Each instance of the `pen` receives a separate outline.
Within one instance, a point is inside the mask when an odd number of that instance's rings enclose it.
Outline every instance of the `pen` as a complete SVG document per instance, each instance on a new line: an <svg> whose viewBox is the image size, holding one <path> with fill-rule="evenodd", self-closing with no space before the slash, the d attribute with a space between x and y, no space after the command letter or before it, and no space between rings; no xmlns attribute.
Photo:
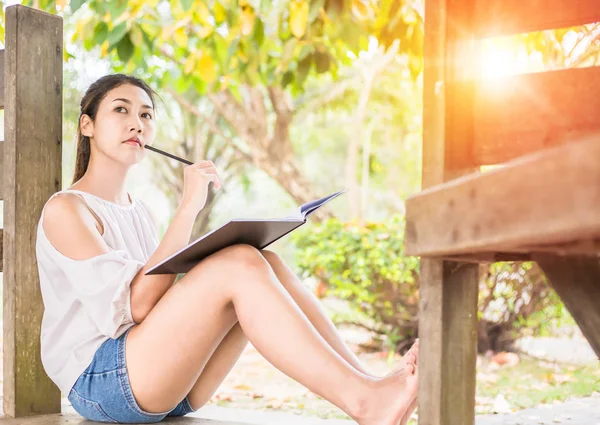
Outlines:
<svg viewBox="0 0 600 425"><path fill-rule="evenodd" d="M151 150L171 158L179 161L188 165L192 165L194 163L187 160L174 155L166 152L154 147L147 145L143 146L147 149Z"/></svg>

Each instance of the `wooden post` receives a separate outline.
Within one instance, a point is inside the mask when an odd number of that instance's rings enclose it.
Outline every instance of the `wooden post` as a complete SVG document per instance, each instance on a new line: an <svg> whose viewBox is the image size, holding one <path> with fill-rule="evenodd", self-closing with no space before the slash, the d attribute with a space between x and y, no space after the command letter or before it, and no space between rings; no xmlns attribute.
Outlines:
<svg viewBox="0 0 600 425"><path fill-rule="evenodd" d="M37 226L44 202L55 192L61 188L62 98L62 83L63 33L62 18L19 5L6 8L5 94L5 157L3 173L4 205L4 414L11 417L60 412L60 391L45 374L40 358L40 329L43 310L35 252Z"/></svg>
<svg viewBox="0 0 600 425"><path fill-rule="evenodd" d="M600 258L588 256L559 256L551 254L537 254L534 258L544 272L557 293L578 325L599 358L600 358Z"/></svg>
<svg viewBox="0 0 600 425"><path fill-rule="evenodd" d="M478 265L432 259L421 259L419 330L420 347L419 374L419 425L470 425L474 424L477 329ZM473 2L466 0L428 0L425 4L424 111L423 120L423 189L473 171L472 145L473 135L472 93L460 93L450 90L450 82L471 77L463 71L471 71L469 64L471 46L468 33L469 15Z"/></svg>

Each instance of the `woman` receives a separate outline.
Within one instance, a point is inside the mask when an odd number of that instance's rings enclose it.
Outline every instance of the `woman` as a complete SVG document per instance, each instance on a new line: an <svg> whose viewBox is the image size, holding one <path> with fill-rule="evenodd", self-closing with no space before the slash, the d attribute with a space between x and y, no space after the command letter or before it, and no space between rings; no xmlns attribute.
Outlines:
<svg viewBox="0 0 600 425"><path fill-rule="evenodd" d="M192 412L207 403L250 341L268 361L292 378L345 411L361 425L403 425L416 406L418 345L403 358L400 370L382 379L369 375L335 330L316 300L278 256L243 245L229 247L205 259L174 284L176 275L144 275L147 270L189 243L193 222L205 204L210 181L217 190L221 185L214 163L204 160L184 168L184 194L161 243L146 208L125 191L125 178L130 167L145 158L144 144L151 144L155 138L154 93L145 82L132 77L119 74L105 76L91 85L81 101L76 166L72 187L54 194L44 206L37 231L37 258L45 310L42 325L42 360L47 374L68 397L75 410L90 420L125 423L150 423Z"/></svg>

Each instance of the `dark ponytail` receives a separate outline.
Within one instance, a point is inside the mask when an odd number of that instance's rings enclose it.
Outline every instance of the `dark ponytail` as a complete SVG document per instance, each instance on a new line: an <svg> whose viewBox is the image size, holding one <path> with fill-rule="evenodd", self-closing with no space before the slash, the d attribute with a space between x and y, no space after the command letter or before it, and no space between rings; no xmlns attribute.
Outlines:
<svg viewBox="0 0 600 425"><path fill-rule="evenodd" d="M155 91L151 88L142 80L135 77L122 74L112 74L104 76L92 83L82 98L80 105L80 114L77 129L77 147L75 169L72 184L81 179L86 172L89 164L91 151L89 137L82 135L80 127L81 117L85 114L89 116L93 122L95 120L99 105L109 91L124 84L130 84L138 87L146 91L150 98L154 108L154 97Z"/></svg>

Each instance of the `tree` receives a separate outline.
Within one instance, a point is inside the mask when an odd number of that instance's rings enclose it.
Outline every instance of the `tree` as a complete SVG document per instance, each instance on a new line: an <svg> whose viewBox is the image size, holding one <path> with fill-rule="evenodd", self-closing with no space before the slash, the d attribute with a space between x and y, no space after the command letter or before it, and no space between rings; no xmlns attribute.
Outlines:
<svg viewBox="0 0 600 425"><path fill-rule="evenodd" d="M73 41L79 41L89 50L99 47L101 55L114 61L115 70L138 74L158 87L184 99L191 92L202 95L210 100L219 119L226 123L240 139L224 140L230 147L273 178L300 204L318 195L295 163L290 130L295 111L291 97L303 93L305 81L310 75L329 74L335 77L341 66L350 64L367 45L369 37L377 37L383 46L390 46L397 39L401 39L398 52L411 56L410 64L415 76L421 71L422 19L408 0L291 0L287 1L209 0L71 0L67 6L67 0L38 0L36 5L45 10L65 12L77 20ZM200 113L192 102L178 102L186 111L207 123L212 132L221 137L220 130L210 116ZM319 218L330 216L326 209L317 212Z"/></svg>

